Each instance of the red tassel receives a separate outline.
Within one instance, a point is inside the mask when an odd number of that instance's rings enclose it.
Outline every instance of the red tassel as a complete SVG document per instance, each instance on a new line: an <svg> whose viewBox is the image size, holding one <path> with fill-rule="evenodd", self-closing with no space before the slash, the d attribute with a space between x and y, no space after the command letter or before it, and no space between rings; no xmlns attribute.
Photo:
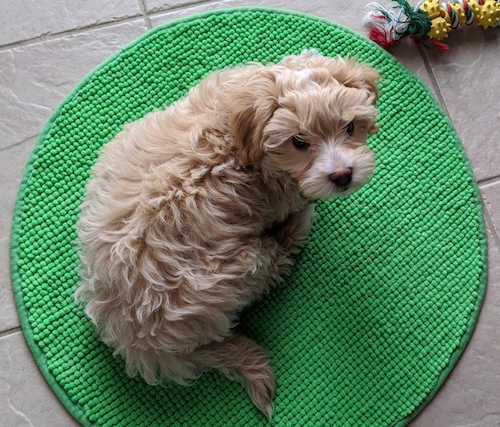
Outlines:
<svg viewBox="0 0 500 427"><path fill-rule="evenodd" d="M396 44L396 40L392 40L388 41L387 38L386 33L374 27L370 29L369 34L369 38L384 48L387 49L395 45Z"/></svg>
<svg viewBox="0 0 500 427"><path fill-rule="evenodd" d="M445 52L449 50L449 46L444 43L434 40L431 39L432 44L437 47L440 51Z"/></svg>

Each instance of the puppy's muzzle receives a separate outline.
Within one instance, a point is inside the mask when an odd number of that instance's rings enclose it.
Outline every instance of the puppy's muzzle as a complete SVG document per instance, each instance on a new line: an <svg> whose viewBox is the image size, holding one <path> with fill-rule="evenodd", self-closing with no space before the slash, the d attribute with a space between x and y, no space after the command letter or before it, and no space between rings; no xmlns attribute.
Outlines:
<svg viewBox="0 0 500 427"><path fill-rule="evenodd" d="M352 179L352 168L344 168L344 169L337 171L333 173L329 176L330 180L336 185L341 188L346 187L351 183Z"/></svg>

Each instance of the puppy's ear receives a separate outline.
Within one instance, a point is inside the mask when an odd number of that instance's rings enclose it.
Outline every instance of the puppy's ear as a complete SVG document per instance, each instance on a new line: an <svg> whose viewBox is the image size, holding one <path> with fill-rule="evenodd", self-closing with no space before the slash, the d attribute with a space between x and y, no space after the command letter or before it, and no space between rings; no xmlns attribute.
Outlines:
<svg viewBox="0 0 500 427"><path fill-rule="evenodd" d="M376 81L380 78L380 74L376 69L369 66L368 64L358 62L358 57L351 57L347 56L345 59L339 58L335 59L331 58L327 58L332 76L341 83L348 87L354 87L360 89L364 89L368 91L372 97L372 103L375 105L378 99L379 93L379 88Z"/></svg>
<svg viewBox="0 0 500 427"><path fill-rule="evenodd" d="M377 82L380 78L380 73L375 69L366 65L366 64L355 63L354 67L359 69L363 77L361 80L360 87L364 86L370 93L371 99L371 103L375 106L378 100L380 91ZM374 134L378 133L379 129L378 125L373 124L367 133Z"/></svg>
<svg viewBox="0 0 500 427"><path fill-rule="evenodd" d="M240 81L235 84L231 91L228 107L230 109L229 122L230 127L234 135L240 158L242 165L245 166L258 162L262 157L264 153L263 140L263 132L267 122L272 116L278 105L278 89L274 72L271 68L260 68L256 72L248 81Z"/></svg>
<svg viewBox="0 0 500 427"><path fill-rule="evenodd" d="M290 69L299 70L306 68L315 69L326 69L330 76L342 84L348 87L353 87L361 89L366 89L373 97L373 105L378 101L379 89L376 81L381 78L378 71L367 64L358 62L357 57L335 58L320 55L315 51L303 51L300 55L287 57L283 59L282 64Z"/></svg>
<svg viewBox="0 0 500 427"><path fill-rule="evenodd" d="M379 71L371 67L366 64L355 62L354 69L358 69L360 72L362 77L359 83L360 87L365 86L372 95L373 93L373 104L377 104L376 103L378 99L380 90L377 82L381 77Z"/></svg>
<svg viewBox="0 0 500 427"><path fill-rule="evenodd" d="M380 75L379 71L365 63L359 63L357 57L349 57L342 59L325 58L325 60L332 76L338 81L348 87L352 87L367 91L369 96L368 100L374 107L378 101L380 89L376 81L380 79ZM374 124L368 131L371 135L376 133L380 130L377 125Z"/></svg>

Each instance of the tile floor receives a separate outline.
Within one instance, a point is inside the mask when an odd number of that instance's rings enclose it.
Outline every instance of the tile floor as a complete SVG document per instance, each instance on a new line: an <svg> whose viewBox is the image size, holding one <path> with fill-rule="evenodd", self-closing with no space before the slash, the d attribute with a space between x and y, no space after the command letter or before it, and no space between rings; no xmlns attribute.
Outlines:
<svg viewBox="0 0 500 427"><path fill-rule="evenodd" d="M26 0L16 1L0 0L0 193L2 202L0 206L0 427L65 427L78 425L56 398L40 373L23 338L13 298L9 269L9 238L13 206L25 164L38 134L51 113L75 85L91 70L114 52L151 28L179 17L220 8L244 6L268 6L295 10L320 16L366 34L362 23L367 0L265 0L224 0L206 1L184 0L89 0L82 2L75 0ZM450 52L443 54L435 50L423 51L408 42L391 52L419 76L430 87L453 122L463 142L479 185L484 204L489 245L489 281L486 297L477 327L466 351L447 381L427 408L411 423L410 427L492 427L500 425L500 89L498 83L500 64L500 28L485 30L475 27L455 29L449 40Z"/></svg>

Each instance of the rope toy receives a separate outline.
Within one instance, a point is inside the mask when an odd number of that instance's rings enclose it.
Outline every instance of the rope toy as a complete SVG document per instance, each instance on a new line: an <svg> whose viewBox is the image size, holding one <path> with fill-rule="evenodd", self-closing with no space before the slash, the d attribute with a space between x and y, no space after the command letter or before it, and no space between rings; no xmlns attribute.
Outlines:
<svg viewBox="0 0 500 427"><path fill-rule="evenodd" d="M448 36L450 31L461 25L471 25L474 21L485 29L500 26L500 0L456 0L441 3L437 0L421 0L414 8L405 0L394 0L399 4L389 9L378 3L372 2L367 5L370 10L365 17L364 23L370 27L369 38L386 49L396 44L402 39L409 36L417 43L421 43L428 47L434 46L443 51L449 50L449 46L442 42Z"/></svg>

